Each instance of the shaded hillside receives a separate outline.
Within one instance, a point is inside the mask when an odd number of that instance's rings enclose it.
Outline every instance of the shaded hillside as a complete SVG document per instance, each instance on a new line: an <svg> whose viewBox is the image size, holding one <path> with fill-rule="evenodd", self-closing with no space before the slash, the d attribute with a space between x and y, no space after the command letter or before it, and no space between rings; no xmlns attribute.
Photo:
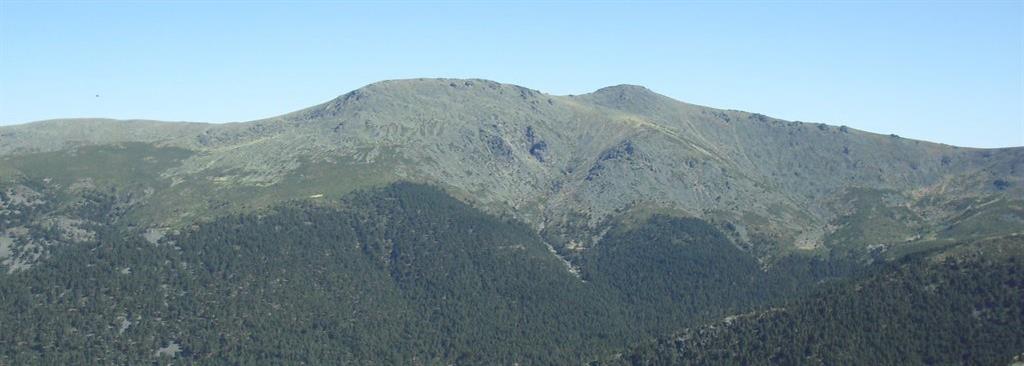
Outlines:
<svg viewBox="0 0 1024 366"><path fill-rule="evenodd" d="M653 365L682 364L804 364L813 365L858 364L898 365L907 364L945 364L986 365L1009 364L1024 348L1024 337L1020 331L1024 326L1024 267L1021 262L1024 251L1024 238L1015 236L966 245L953 250L905 260L862 280L849 281L829 286L808 298L792 301L786 305L725 318L721 321L689 329L676 335L632 347L628 352L613 357L607 364Z"/></svg>
<svg viewBox="0 0 1024 366"><path fill-rule="evenodd" d="M125 233L103 210L92 210L91 223L82 226L98 233L96 239L54 248L32 269L0 274L0 325L0 364L140 364L162 360L207 364L242 363L557 364L578 364L592 360L612 349L734 311L746 311L767 302L767 295L749 296L787 273L762 273L753 257L724 243L726 237L703 221L659 218L617 234L598 245L606 249L586 266L586 281L567 272L529 227L485 214L430 187L399 184L323 204L293 203L252 214L233 215L149 241ZM95 197L95 203L111 205L113 196ZM651 255L670 252L672 264ZM790 293L779 291L772 296L787 297Z"/></svg>

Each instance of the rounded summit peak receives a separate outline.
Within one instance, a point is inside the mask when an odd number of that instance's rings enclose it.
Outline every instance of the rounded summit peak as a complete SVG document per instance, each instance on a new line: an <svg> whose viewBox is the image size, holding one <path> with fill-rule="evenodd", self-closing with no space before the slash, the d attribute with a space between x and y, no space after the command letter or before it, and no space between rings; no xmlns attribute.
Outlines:
<svg viewBox="0 0 1024 366"><path fill-rule="evenodd" d="M609 86L601 88L595 91L595 93L620 92L651 92L649 89L641 85L631 84L619 84L617 85Z"/></svg>
<svg viewBox="0 0 1024 366"><path fill-rule="evenodd" d="M355 91L364 90L368 91L379 90L411 90L440 89L460 87L464 88L479 87L495 89L507 85L490 80L473 78L412 78L408 79L394 79L375 82L362 87Z"/></svg>
<svg viewBox="0 0 1024 366"><path fill-rule="evenodd" d="M338 116L344 113L364 109L379 110L391 108L403 108L409 105L423 104L452 103L472 104L481 100L510 100L515 98L532 99L540 98L544 93L531 89L511 84L505 84L489 80L472 78L467 79L457 78L416 78L412 79L397 79L375 82L343 94L325 103L300 111L301 118L312 119Z"/></svg>
<svg viewBox="0 0 1024 366"><path fill-rule="evenodd" d="M660 96L660 95L641 85L627 84L620 84L618 85L610 86L601 88L591 93L591 95L600 96L615 96L620 97L627 96Z"/></svg>

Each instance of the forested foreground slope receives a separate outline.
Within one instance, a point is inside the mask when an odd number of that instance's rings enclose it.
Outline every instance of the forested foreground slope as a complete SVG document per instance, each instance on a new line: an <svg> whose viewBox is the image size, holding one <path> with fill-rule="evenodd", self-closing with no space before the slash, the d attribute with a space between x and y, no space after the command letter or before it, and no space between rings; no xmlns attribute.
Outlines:
<svg viewBox="0 0 1024 366"><path fill-rule="evenodd" d="M603 364L654 365L677 364L699 365L714 364L794 364L827 365L852 364L903 365L916 364L1007 365L1024 354L1024 256L1024 237L1014 236L965 246L952 251L907 258L878 269L873 275L827 286L811 295L772 307L730 317L631 347L626 353L616 355Z"/></svg>
<svg viewBox="0 0 1024 366"><path fill-rule="evenodd" d="M641 228L608 236L607 249L574 276L529 227L486 214L429 187L400 183L384 189L358 193L332 204L293 203L252 214L232 216L187 228L152 243L116 224L96 226L97 240L60 248L29 270L0 275L1 357L13 364L147 363L160 357L188 363L251 363L255 362L483 364L496 363L550 364L580 363L662 331L746 309L769 299L762 285L780 281L760 270L754 258L730 245L720 231L700 221L660 218ZM673 263L666 263L660 253L670 253ZM649 250L632 251L637 244Z"/></svg>
<svg viewBox="0 0 1024 366"><path fill-rule="evenodd" d="M650 363L839 362L870 360L882 363L988 361L1007 360L1020 345L1022 271L1016 255L970 259L960 252L939 263L922 259L852 271L808 257L765 271L755 258L731 245L721 231L699 220L657 216L641 224L616 227L584 260L578 275L571 272L526 225L485 214L429 186L399 184L357 193L339 201L317 204L297 202L250 214L233 216L186 228L152 243L116 224L97 226L97 240L61 248L29 270L0 275L0 352L0 360L12 364L139 364L160 360L184 363L512 364ZM693 328L680 340L656 343L647 340ZM732 314L745 314L724 326L707 327ZM1001 247L1008 254L1020 245L1019 240ZM825 290L806 297L819 282ZM834 281L839 274L860 280Z"/></svg>

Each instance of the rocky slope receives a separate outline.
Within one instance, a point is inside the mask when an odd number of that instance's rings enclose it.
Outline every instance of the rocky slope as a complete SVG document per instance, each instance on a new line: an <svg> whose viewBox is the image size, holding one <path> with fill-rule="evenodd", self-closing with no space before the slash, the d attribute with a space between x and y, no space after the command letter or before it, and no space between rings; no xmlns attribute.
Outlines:
<svg viewBox="0 0 1024 366"><path fill-rule="evenodd" d="M152 235L228 214L263 208L284 201L338 197L353 190L404 181L433 184L478 207L525 222L543 235L560 254L572 260L592 246L613 223L639 220L657 214L702 218L722 228L736 244L768 263L791 252L846 254L867 258L885 258L968 239L996 237L1024 231L1024 148L988 149L963 148L859 131L845 126L785 121L746 112L714 109L676 101L639 86L619 85L578 96L557 96L526 88L483 80L417 79L379 82L348 93L326 103L276 117L244 123L216 124L99 120L55 120L0 128L1 239L8 268L22 268L45 254L27 255L24 246L46 247L88 236L80 211L97 192L115 197L113 207L98 208ZM48 230L57 232L45 241L32 234Z"/></svg>

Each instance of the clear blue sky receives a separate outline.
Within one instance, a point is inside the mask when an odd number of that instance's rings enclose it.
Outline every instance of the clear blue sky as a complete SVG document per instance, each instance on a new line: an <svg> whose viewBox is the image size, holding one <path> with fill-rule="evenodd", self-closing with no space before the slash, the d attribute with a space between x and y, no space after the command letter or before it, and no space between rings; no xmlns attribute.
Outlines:
<svg viewBox="0 0 1024 366"><path fill-rule="evenodd" d="M296 2L261 1L241 2L22 2L0 0L0 125L63 117L100 117L225 122L267 117L310 106L377 80L418 77L475 77L522 85L555 94L582 94L607 85L637 83L679 100L721 108L747 110L785 119L827 123L964 146L995 147L1024 145L1024 6L1021 1L989 2L735 2L480 2Z"/></svg>

